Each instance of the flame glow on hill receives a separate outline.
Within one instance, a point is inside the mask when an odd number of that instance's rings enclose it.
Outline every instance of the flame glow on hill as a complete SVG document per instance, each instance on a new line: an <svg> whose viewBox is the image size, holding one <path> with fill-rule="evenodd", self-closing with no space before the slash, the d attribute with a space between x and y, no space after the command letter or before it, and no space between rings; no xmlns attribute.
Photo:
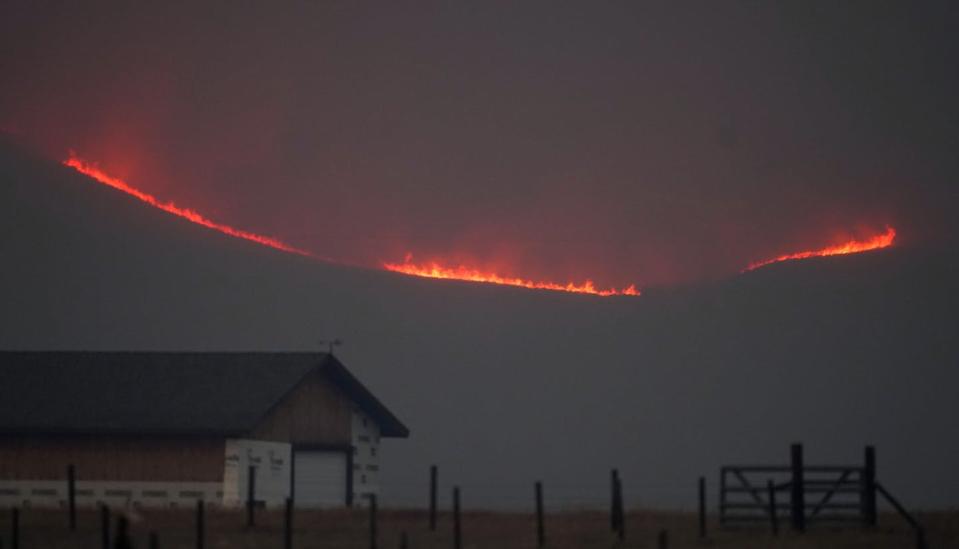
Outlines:
<svg viewBox="0 0 959 549"><path fill-rule="evenodd" d="M132 196L149 205L197 224L231 236L243 239L283 251L311 257L318 257L310 252L290 245L278 239L235 228L212 220L194 210L178 206L171 202L163 202L155 197L132 186L124 180L106 173L95 163L81 159L71 150L63 164L101 183ZM632 285L622 289L597 289L592 281L588 280L578 285L573 283L561 284L550 282L535 281L483 272L465 267L447 268L434 263L422 266L411 264L409 254L403 264L386 263L382 265L385 269L403 274L434 278L453 279L516 286L532 289L581 293L602 296L622 295L639 296L639 291Z"/></svg>
<svg viewBox="0 0 959 549"><path fill-rule="evenodd" d="M275 238L261 235L239 229L213 221L193 210L176 206L173 202L162 202L155 197L131 186L121 179L108 175L99 168L97 164L88 162L78 158L74 152L70 151L69 158L62 163L103 184L107 185L130 195L152 206L200 225L234 237L240 238L283 251L306 256L313 256L310 252L296 248Z"/></svg>
<svg viewBox="0 0 959 549"><path fill-rule="evenodd" d="M896 229L887 225L885 233L879 234L865 240L851 240L844 243L816 250L792 253L761 261L751 263L743 272L750 271L773 263L791 260L859 253L884 248L892 246L896 236Z"/></svg>
<svg viewBox="0 0 959 549"><path fill-rule="evenodd" d="M504 276L491 272L485 272L461 265L456 267L447 267L434 262L419 265L412 263L412 255L408 253L403 263L383 263L383 267L388 270L414 276L495 284L521 287L531 289L559 291L605 296L623 295L636 296L640 295L634 284L622 289L597 289L591 280L587 280L583 283L578 285L571 282L564 284L546 281L535 281L514 277Z"/></svg>
<svg viewBox="0 0 959 549"><path fill-rule="evenodd" d="M411 254L407 254L403 263L381 263L383 268L390 271L414 276L513 286L531 289L587 294L599 296L639 296L640 292L634 284L621 289L612 288L600 289L589 279L578 285L572 282L564 284L548 281L539 281L504 275L461 265L451 267L435 262L413 264ZM72 151L63 164L101 183L132 196L149 205L197 224L233 237L239 238L286 252L317 258L315 254L288 244L276 238L257 234L214 221L191 209L180 207L171 202L162 202L154 196L135 188L121 179L110 175L101 170L97 164L83 160ZM742 272L750 271L774 263L791 260L859 253L893 246L897 233L893 227L887 226L885 232L863 240L854 240L820 249L786 254L773 258L751 263Z"/></svg>

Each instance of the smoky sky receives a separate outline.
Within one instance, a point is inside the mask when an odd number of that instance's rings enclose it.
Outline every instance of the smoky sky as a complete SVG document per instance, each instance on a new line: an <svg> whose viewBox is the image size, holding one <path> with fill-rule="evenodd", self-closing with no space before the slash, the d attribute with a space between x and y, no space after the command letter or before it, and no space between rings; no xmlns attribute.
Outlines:
<svg viewBox="0 0 959 549"><path fill-rule="evenodd" d="M516 275L563 280L591 277L601 284L671 284L725 276L758 259L897 227L905 246L951 239L959 123L956 31L959 13L954 4L854 2L840 3L481 3L185 3L154 5L136 3L6 4L0 22L0 128L58 160L70 149L149 192L237 226L272 235L351 265L373 266L414 253L414 259L462 262Z"/></svg>

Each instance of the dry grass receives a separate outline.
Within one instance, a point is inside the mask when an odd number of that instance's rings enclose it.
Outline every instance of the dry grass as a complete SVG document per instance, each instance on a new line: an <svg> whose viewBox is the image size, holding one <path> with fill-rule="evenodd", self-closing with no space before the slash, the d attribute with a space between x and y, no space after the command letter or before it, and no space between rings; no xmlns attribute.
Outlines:
<svg viewBox="0 0 959 549"><path fill-rule="evenodd" d="M695 514L633 510L627 517L626 542L620 544L610 532L608 515L600 512L581 511L551 514L546 517L547 547L555 549L590 548L657 548L657 533L665 528L669 533L669 548L755 548L902 549L915 547L914 537L908 526L896 516L883 515L877 529L867 531L856 527L833 528L814 525L807 534L797 535L786 532L775 538L762 528L739 530L719 530L711 524L709 539L698 540ZM295 549L364 549L369 547L368 516L365 510L328 510L296 512L294 545ZM21 548L80 549L100 549L99 514L93 511L81 511L78 516L79 530L73 534L67 531L65 511L24 510L21 515ZM258 512L256 529L245 529L243 512L210 510L207 514L206 548L215 549L282 548L282 512ZM535 523L532 515L516 513L470 512L463 515L464 548L535 549ZM385 510L379 516L379 548L398 548L401 531L408 534L411 548L452 548L452 522L449 514L441 514L436 533L428 531L426 513L422 511ZM188 511L141 511L131 517L131 531L135 548L146 548L148 531L157 531L162 549L186 549L195 547L194 513ZM928 532L929 546L934 549L959 547L959 512L939 512L918 515ZM8 515L0 519L3 547L10 548Z"/></svg>

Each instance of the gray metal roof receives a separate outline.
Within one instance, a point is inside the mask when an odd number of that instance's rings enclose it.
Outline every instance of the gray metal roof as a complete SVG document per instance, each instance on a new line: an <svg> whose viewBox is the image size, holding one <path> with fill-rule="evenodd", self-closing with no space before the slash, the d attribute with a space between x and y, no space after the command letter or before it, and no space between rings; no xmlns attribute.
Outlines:
<svg viewBox="0 0 959 549"><path fill-rule="evenodd" d="M383 437L408 437L408 429L331 355L322 353L136 352L8 352L0 352L0 434L145 434L168 435L241 435L249 431L314 368L319 368L359 406L378 422Z"/></svg>

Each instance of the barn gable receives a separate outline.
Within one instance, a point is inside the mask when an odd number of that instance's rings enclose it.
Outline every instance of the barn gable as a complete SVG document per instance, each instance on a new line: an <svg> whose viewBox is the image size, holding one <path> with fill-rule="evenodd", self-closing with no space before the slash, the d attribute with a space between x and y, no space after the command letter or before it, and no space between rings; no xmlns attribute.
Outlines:
<svg viewBox="0 0 959 549"><path fill-rule="evenodd" d="M307 373L294 388L280 399L258 422L249 434L250 438L269 441L288 442L296 446L309 446L313 447L326 446L344 448L349 447L351 435L350 426L352 404L348 396L331 381L320 369Z"/></svg>
<svg viewBox="0 0 959 549"><path fill-rule="evenodd" d="M410 431L330 353L0 352L0 505L63 505L65 494L64 476L68 465L75 467L81 504L177 505L198 499L235 505L245 492L248 470L255 470L260 496L268 505L276 505L294 494L307 506L343 505L378 490L378 437L407 437Z"/></svg>

